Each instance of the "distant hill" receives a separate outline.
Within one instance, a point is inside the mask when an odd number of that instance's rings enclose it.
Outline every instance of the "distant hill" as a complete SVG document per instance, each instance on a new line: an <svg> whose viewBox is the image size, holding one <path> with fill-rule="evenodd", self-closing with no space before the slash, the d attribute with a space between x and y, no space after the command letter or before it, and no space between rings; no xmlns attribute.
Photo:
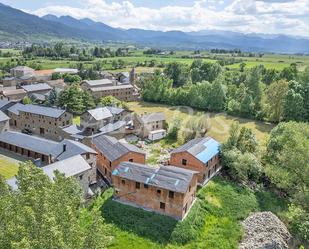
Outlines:
<svg viewBox="0 0 309 249"><path fill-rule="evenodd" d="M70 16L64 16L58 17L54 15L48 15L40 17L23 12L0 3L0 41L8 39L34 41L47 41L51 38L66 39L75 39L91 41L112 41L133 43L146 46L174 49L209 49L214 48L231 49L238 48L244 51L269 52L292 53L309 53L309 38L304 38L281 35L249 34L245 34L228 31L206 30L195 32L167 31L168 32L138 29L131 29L125 30L111 27L103 23L94 21L88 18L78 20Z"/></svg>

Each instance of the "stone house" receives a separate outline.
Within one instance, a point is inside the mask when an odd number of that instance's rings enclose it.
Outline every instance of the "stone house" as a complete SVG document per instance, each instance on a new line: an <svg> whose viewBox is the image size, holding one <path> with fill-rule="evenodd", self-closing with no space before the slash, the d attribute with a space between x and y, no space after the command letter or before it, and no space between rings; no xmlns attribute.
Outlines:
<svg viewBox="0 0 309 249"><path fill-rule="evenodd" d="M84 112L80 117L80 127L83 129L88 129L90 133L91 132L95 133L101 128L112 121L113 117L112 113L110 111L107 107L100 107Z"/></svg>
<svg viewBox="0 0 309 249"><path fill-rule="evenodd" d="M174 218L180 220L184 219L194 202L196 194L197 182L196 172L189 170L171 166L162 166L158 168L142 164L127 162L123 162L112 171L112 181L115 189L114 196L114 200L130 205L173 217Z"/></svg>
<svg viewBox="0 0 309 249"><path fill-rule="evenodd" d="M165 114L161 112L155 112L157 113L141 114L140 116L136 115L135 114L134 119L133 121L135 130L140 137L145 138L149 136L150 132L158 130L164 130L166 126L166 121Z"/></svg>
<svg viewBox="0 0 309 249"><path fill-rule="evenodd" d="M90 181L89 181L91 173L91 167L83 157L79 155L76 155L63 160L55 162L46 166L42 167L43 172L53 181L55 177L55 170L62 174L66 177L72 177L76 179L82 189L83 195L85 198L88 196ZM8 185L10 186L12 190L17 190L18 186L17 185L17 181L15 177L7 180Z"/></svg>
<svg viewBox="0 0 309 249"><path fill-rule="evenodd" d="M10 118L10 125L12 129L22 130L26 129L34 134L50 139L60 141L64 138L61 135L61 128L72 125L73 115L64 110L60 109L42 106L30 104L25 105L17 103L8 109L8 115Z"/></svg>
<svg viewBox="0 0 309 249"><path fill-rule="evenodd" d="M41 165L46 165L54 162L63 160L76 155L81 155L87 162L91 166L90 182L95 184L96 180L96 151L89 147L79 142L67 139L65 139L61 142L57 142L39 137L29 135L14 131L9 131L0 133L0 148L13 152L31 160L36 161Z"/></svg>
<svg viewBox="0 0 309 249"><path fill-rule="evenodd" d="M137 99L138 95L135 90L133 86L129 84L125 85L106 86L102 87L94 87L90 89L91 94L92 94L95 99L99 99L103 97L110 96L112 96L122 101L133 101Z"/></svg>
<svg viewBox="0 0 309 249"><path fill-rule="evenodd" d="M21 101L27 94L25 90L23 89L17 89L14 87L10 87L8 88L3 88L3 90L1 92L0 98L1 100L16 101Z"/></svg>
<svg viewBox="0 0 309 249"><path fill-rule="evenodd" d="M29 67L25 66L18 66L16 67L15 67L11 69L10 68L10 73L12 77L16 77L18 78L28 75L34 75L35 70Z"/></svg>
<svg viewBox="0 0 309 249"><path fill-rule="evenodd" d="M4 112L0 110L0 133L4 132L9 130L9 119L10 119Z"/></svg>
<svg viewBox="0 0 309 249"><path fill-rule="evenodd" d="M210 137L205 137L203 138L197 138L190 141L176 149L171 152L170 159L169 163L174 166L192 170L199 172L198 177L198 182L203 185L207 183L221 168L220 163L220 145L217 141Z"/></svg>
<svg viewBox="0 0 309 249"><path fill-rule="evenodd" d="M121 162L134 162L144 164L146 156L144 152L137 147L131 144L119 142L116 138L104 135L99 135L101 136L94 137L92 141L92 147L96 150L97 154L97 169L110 183L112 179L111 173Z"/></svg>
<svg viewBox="0 0 309 249"><path fill-rule="evenodd" d="M109 79L107 78L103 78L105 79L93 80L88 80L82 81L81 86L83 89L87 90L91 90L92 88L103 87L112 86L116 85L116 81L114 80Z"/></svg>
<svg viewBox="0 0 309 249"><path fill-rule="evenodd" d="M48 93L53 89L46 83L37 83L39 84L36 84L24 85L20 87L25 90L27 94L32 94L34 93L39 94L43 94L43 95Z"/></svg>

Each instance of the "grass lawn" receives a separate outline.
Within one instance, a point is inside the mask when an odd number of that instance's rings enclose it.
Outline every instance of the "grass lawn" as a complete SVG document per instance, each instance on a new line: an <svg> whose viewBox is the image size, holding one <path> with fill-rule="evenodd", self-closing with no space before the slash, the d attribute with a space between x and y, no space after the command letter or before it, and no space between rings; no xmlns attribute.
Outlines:
<svg viewBox="0 0 309 249"><path fill-rule="evenodd" d="M78 125L80 125L80 116L74 116L73 119L73 124Z"/></svg>
<svg viewBox="0 0 309 249"><path fill-rule="evenodd" d="M12 177L17 173L18 169L18 164L13 162L9 160L5 157L1 155L0 156L0 175L4 176L7 180L8 179Z"/></svg>
<svg viewBox="0 0 309 249"><path fill-rule="evenodd" d="M163 248L174 249L193 249L200 248L223 249L237 249L243 233L240 222L248 216L251 212L268 210L273 212L282 218L287 207L286 203L269 192L254 192L246 188L242 187L216 176L209 184L198 191L197 200L184 221L178 222L171 218L120 204L111 200L112 190L109 190L96 200L96 204L100 203L101 207L102 215L111 228L111 232L114 238L109 248L114 249L132 248L137 249L159 249Z"/></svg>
<svg viewBox="0 0 309 249"><path fill-rule="evenodd" d="M238 121L242 125L252 129L256 136L259 142L264 143L274 125L268 123L247 119L235 117L228 115L224 113L217 114L211 113L205 113L209 118L210 129L208 134L216 139L220 142L224 142L228 137L229 128L233 122ZM167 118L167 122L171 122L175 117L179 117L182 119L184 119L191 115L195 115L198 111L195 111L191 108L180 107L176 107L158 104L153 103L139 102L129 102L128 105L131 110L139 114L146 112L164 112Z"/></svg>

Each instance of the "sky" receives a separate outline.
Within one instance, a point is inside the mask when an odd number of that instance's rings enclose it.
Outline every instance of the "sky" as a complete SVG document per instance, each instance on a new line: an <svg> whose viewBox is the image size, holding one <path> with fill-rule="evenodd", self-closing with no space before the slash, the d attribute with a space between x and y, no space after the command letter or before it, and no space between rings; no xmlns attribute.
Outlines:
<svg viewBox="0 0 309 249"><path fill-rule="evenodd" d="M53 14L58 16L65 15L69 15L78 19L87 18L102 22L113 27L126 28L139 28L165 31L170 30L192 31L207 30L212 29L248 33L285 34L303 36L309 37L309 0L196 0L194 1L186 0L77 0L72 1L66 0L49 0L45 1L37 0L0 0L3 3L30 13L41 16L48 14Z"/></svg>

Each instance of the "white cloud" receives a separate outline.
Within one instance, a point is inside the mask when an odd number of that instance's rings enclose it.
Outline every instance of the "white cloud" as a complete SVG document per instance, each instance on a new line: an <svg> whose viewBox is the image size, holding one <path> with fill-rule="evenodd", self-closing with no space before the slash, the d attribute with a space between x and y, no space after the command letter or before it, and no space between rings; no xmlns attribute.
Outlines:
<svg viewBox="0 0 309 249"><path fill-rule="evenodd" d="M129 28L138 28L160 30L174 30L193 31L207 29L214 29L247 32L274 33L283 33L287 34L308 36L309 32L309 0L235 0L223 9L224 1L204 0L200 0L192 1L192 6L187 7L179 6L166 6L159 8L138 7L134 5L129 1L107 3L105 0L78 0L83 8L78 8L69 6L51 5L31 12L40 16L47 14L64 15L69 15L78 18L90 18L94 20L103 22L114 27Z"/></svg>

